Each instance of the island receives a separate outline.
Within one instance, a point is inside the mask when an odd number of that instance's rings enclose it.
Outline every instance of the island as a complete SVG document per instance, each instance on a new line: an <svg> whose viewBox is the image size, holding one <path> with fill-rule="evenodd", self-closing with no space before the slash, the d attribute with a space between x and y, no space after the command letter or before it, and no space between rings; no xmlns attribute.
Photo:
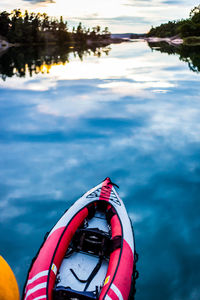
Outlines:
<svg viewBox="0 0 200 300"><path fill-rule="evenodd" d="M102 31L99 25L96 26L91 29L84 26L80 22L76 28L74 27L70 32L67 22L63 20L62 15L59 20L55 18L50 17L45 13L42 14L38 13L30 13L26 10L23 14L20 9L16 9L9 13L5 11L0 12L0 48L5 48L11 46L17 46L22 45L29 46L33 46L45 44L56 44L63 45L65 44L69 46L76 44L83 45L88 45L95 44L99 46L104 46L110 44L111 35L107 26Z"/></svg>
<svg viewBox="0 0 200 300"><path fill-rule="evenodd" d="M195 7L190 11L189 17L190 18L173 21L169 21L168 23L160 24L162 25L156 27L152 27L147 34L145 38L147 41L152 42L158 42L165 41L172 45L174 44L195 45L200 45L200 5L199 5Z"/></svg>

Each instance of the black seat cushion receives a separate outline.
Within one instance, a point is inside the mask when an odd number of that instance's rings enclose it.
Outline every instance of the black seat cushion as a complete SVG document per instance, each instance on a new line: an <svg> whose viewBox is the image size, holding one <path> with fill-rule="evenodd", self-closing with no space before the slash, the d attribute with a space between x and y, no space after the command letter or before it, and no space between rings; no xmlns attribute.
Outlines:
<svg viewBox="0 0 200 300"><path fill-rule="evenodd" d="M70 289L72 288L60 286L55 288L54 287L53 294L53 300L69 300L71 299L76 300L74 299L83 300L97 300L98 298L97 292L83 292Z"/></svg>

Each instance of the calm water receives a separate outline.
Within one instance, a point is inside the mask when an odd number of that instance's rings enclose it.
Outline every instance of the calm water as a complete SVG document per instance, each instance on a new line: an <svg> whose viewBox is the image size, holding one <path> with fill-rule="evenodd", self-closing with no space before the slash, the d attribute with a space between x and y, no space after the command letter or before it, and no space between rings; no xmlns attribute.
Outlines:
<svg viewBox="0 0 200 300"><path fill-rule="evenodd" d="M120 186L119 194L124 201L134 225L137 251L140 257L137 267L140 274L136 287L136 300L157 299L187 300L200 299L200 243L199 239L200 221L200 75L190 70L187 62L179 61L179 54L171 55L151 50L146 43L126 43L112 46L109 53L83 55L81 60L70 52L67 59L71 62L62 65L59 60L50 67L42 65L34 70L31 78L26 69L21 76L15 67L9 77L3 76L4 80L0 79L0 225L1 238L0 252L12 267L22 289L29 265L43 239L44 234L53 226L66 208L85 192L108 176Z"/></svg>

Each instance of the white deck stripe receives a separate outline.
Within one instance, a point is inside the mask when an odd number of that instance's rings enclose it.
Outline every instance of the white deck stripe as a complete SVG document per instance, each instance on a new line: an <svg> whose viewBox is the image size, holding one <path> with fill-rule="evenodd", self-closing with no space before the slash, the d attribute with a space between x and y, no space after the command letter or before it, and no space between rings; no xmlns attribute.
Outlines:
<svg viewBox="0 0 200 300"><path fill-rule="evenodd" d="M29 290L28 291L24 300L26 300L28 296L40 289L45 288L47 286L47 282L42 283L37 285L33 288Z"/></svg>
<svg viewBox="0 0 200 300"><path fill-rule="evenodd" d="M120 299L118 300L123 300L123 297L120 291L117 287L117 286L113 284L112 283L111 288L115 293L118 297Z"/></svg>
<svg viewBox="0 0 200 300"><path fill-rule="evenodd" d="M105 300L113 300L107 295L106 295Z"/></svg>
<svg viewBox="0 0 200 300"><path fill-rule="evenodd" d="M48 275L48 270L44 271L43 271L37 274L32 278L27 281L27 285L31 284L33 282L41 277Z"/></svg>
<svg viewBox="0 0 200 300"><path fill-rule="evenodd" d="M46 299L46 295L42 295L44 296L40 296L34 299L35 300Z"/></svg>

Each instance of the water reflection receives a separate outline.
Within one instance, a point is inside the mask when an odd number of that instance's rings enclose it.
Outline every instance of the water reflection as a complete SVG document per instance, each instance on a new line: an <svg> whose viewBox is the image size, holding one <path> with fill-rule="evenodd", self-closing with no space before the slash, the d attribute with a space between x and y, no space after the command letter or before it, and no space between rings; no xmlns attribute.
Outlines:
<svg viewBox="0 0 200 300"><path fill-rule="evenodd" d="M99 48L95 47L86 48L82 48L74 46L69 48L65 47L54 47L44 47L46 48L36 47L29 48L15 47L11 48L0 56L0 76L5 81L7 77L11 77L15 76L23 78L24 77L31 77L37 74L49 74L54 66L64 66L76 57L82 61L90 56L102 57L102 55L108 56L111 50L110 46ZM178 55L180 60L187 63L190 70L197 73L200 71L200 46L192 46L180 45L174 46L164 42L160 42L158 43L148 43L148 45L153 51L157 51L171 55ZM118 87L118 92L121 93L124 86L119 82L110 84L114 87L114 86ZM113 68L114 65L112 61L112 66L104 67L104 71L115 71ZM141 66L141 62L134 61L136 65ZM145 82L149 85L149 79ZM131 86L127 82L127 88ZM125 75L127 75L127 70L125 70ZM120 69L124 68L121 64ZM58 70L58 72L62 72L63 70ZM138 71L135 77L139 75ZM152 81L151 86L155 84ZM117 68L115 73L117 76ZM137 85L139 88L139 83ZM126 67L128 67L127 63Z"/></svg>
<svg viewBox="0 0 200 300"><path fill-rule="evenodd" d="M44 234L52 227L66 208L70 205L84 192L109 175L120 187L119 193L124 201L134 225L137 250L140 256L137 267L140 274L136 287L136 300L153 300L198 299L200 274L199 268L200 246L199 238L200 224L200 206L199 202L200 186L200 127L199 74L190 71L186 64L179 60L178 56L151 50L145 43L127 43L119 45L114 45L108 56L103 54L100 60L97 56L88 56L82 61L74 57L73 53L69 54L70 65L53 65L49 74L34 74L30 77L13 77L1 82L0 96L0 206L1 252L13 268L22 289L29 265L43 239Z"/></svg>
<svg viewBox="0 0 200 300"><path fill-rule="evenodd" d="M108 55L111 48L107 47L99 48L95 47L89 48L81 48L76 46L67 48L68 47L57 47L54 46L46 48L33 47L29 48L29 47L24 48L20 47L13 47L11 48L0 56L0 70L1 78L5 81L7 77L17 76L18 77L24 77L29 75L31 78L34 74L45 73L49 73L52 66L57 65L64 65L70 62L70 56L72 53L74 57L78 57L81 61L88 56L94 56L101 57L102 54Z"/></svg>
<svg viewBox="0 0 200 300"><path fill-rule="evenodd" d="M148 43L149 46L152 50L159 51L162 53L167 53L170 55L178 55L180 60L187 63L190 70L194 72L200 72L200 47L199 45L193 46L183 45L183 44L175 46L169 44L165 42L161 42L157 43Z"/></svg>

